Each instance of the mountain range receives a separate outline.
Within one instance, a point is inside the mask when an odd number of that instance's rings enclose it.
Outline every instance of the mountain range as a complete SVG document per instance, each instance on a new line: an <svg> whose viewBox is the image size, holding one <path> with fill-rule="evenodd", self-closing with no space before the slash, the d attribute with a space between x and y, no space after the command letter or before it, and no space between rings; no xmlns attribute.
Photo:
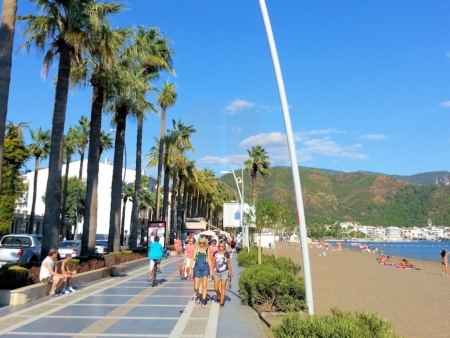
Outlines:
<svg viewBox="0 0 450 338"><path fill-rule="evenodd" d="M307 223L329 224L338 221L355 221L364 225L405 227L412 226L426 226L429 218L435 226L450 226L450 172L443 171L429 172L409 176L403 175L388 175L380 173L362 171L349 173L323 169L299 167ZM272 167L270 176L264 177L258 174L257 185L258 200L271 199L284 204L294 213L296 208L291 167ZM245 202L251 202L251 193L252 189L249 174L244 177ZM236 190L236 184L232 175L228 174L221 178L231 189Z"/></svg>

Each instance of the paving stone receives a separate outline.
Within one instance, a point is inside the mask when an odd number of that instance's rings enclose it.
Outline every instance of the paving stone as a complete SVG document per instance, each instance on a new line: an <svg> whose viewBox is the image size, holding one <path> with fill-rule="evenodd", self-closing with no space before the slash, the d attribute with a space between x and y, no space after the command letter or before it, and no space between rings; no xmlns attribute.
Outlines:
<svg viewBox="0 0 450 338"><path fill-rule="evenodd" d="M190 319L187 323L185 328L183 331L182 335L204 335L205 333L207 323L207 319Z"/></svg>

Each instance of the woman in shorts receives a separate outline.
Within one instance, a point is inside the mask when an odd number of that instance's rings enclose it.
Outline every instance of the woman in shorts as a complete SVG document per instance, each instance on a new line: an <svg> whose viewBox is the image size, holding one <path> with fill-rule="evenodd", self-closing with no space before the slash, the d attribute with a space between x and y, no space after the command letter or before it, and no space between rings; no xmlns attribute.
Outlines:
<svg viewBox="0 0 450 338"><path fill-rule="evenodd" d="M214 253L212 260L212 277L214 280L214 285L215 291L217 295L217 302L220 303L220 307L224 307L225 298L226 294L226 288L227 280L233 278L233 276L230 258L230 254L226 250L225 243L221 241L218 246L218 251Z"/></svg>
<svg viewBox="0 0 450 338"><path fill-rule="evenodd" d="M208 276L210 276L210 262L208 257L208 253L207 238L201 238L198 240L199 246L195 250L194 255L191 261L189 273L189 278L194 278L194 289L196 296L196 304L202 304L202 307L205 307L207 303L207 286ZM202 294L200 297L199 287L200 289L200 280L202 283Z"/></svg>

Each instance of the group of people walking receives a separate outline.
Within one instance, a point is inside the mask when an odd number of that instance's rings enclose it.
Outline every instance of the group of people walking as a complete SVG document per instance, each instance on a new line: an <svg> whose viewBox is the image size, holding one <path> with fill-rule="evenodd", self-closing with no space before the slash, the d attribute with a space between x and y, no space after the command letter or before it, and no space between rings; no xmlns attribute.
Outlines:
<svg viewBox="0 0 450 338"><path fill-rule="evenodd" d="M185 256L184 263L185 269L184 274L184 278L194 281L195 302L205 308L208 299L207 290L207 284L209 279L214 280L214 289L216 293L215 300L221 307L225 307L227 281L231 282L233 275L229 252L227 250L226 242L215 239L211 240L211 245L208 246L208 240L204 237L198 238L197 244L194 237L189 237L185 249ZM155 264L151 262L158 258L162 260L162 252L158 245L149 245L149 258L150 262L149 275L149 279Z"/></svg>

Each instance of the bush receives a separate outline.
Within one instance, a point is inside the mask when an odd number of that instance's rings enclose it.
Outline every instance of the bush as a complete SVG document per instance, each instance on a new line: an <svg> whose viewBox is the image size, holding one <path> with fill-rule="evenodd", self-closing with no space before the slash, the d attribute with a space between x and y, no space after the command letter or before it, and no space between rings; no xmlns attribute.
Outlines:
<svg viewBox="0 0 450 338"><path fill-rule="evenodd" d="M387 338L400 338L401 336L393 332L392 325L388 322L380 318L379 315L367 312L356 312L354 316L350 313L345 313L337 309L332 309L332 314L328 316L308 316L302 317L297 313L289 313L282 319L282 323L271 328L275 338L288 338L292 337L305 338L356 337Z"/></svg>
<svg viewBox="0 0 450 338"><path fill-rule="evenodd" d="M282 257L276 258L272 255L262 254L261 261L264 266L271 265L281 270L290 272L296 276L300 271L302 267L291 260L293 259ZM250 252L244 251L239 252L237 259L238 265L246 268L258 264L257 248L252 247Z"/></svg>
<svg viewBox="0 0 450 338"><path fill-rule="evenodd" d="M305 296L304 283L302 278L287 271L280 270L272 265L253 265L244 270L239 279L239 284L242 303L248 305L255 307L258 311L280 311L284 312L293 311L300 311L305 306Z"/></svg>
<svg viewBox="0 0 450 338"><path fill-rule="evenodd" d="M28 273L27 269L19 266L11 266L6 269L0 269L0 289L13 289L22 287L27 285Z"/></svg>

